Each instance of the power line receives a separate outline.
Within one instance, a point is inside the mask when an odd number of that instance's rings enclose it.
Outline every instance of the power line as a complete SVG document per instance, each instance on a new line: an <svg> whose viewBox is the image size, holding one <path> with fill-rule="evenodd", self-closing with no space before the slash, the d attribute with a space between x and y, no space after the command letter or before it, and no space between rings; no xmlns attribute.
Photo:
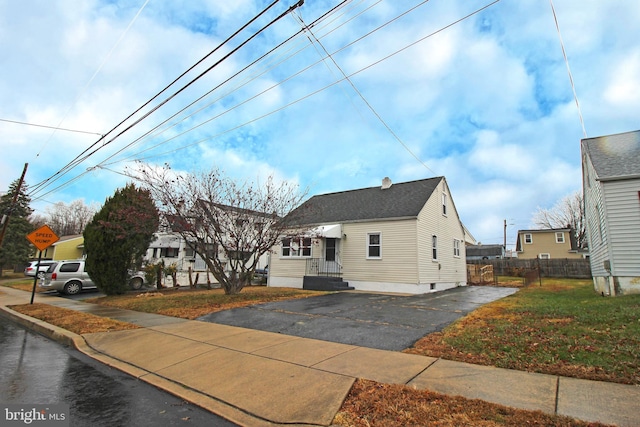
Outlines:
<svg viewBox="0 0 640 427"><path fill-rule="evenodd" d="M36 185L38 188L31 193L32 197L38 193L37 189L43 189L43 185L58 176L53 182L58 179L72 168L76 166L132 128L150 115L213 69L256 37L276 22L302 5L304 1L300 0L268 23L208 68L150 110L123 130L106 142L92 151L88 152L100 142L104 137L98 140L59 171L49 178ZM130 118L151 102L188 72L210 55L221 47L268 10L272 6L280 0L277 0L233 34L195 65L191 67L169 85L150 100L107 133L111 133ZM66 185L65 183L39 197L42 197Z"/></svg>
<svg viewBox="0 0 640 427"><path fill-rule="evenodd" d="M586 139L587 134L581 110L572 75L564 45L555 9L552 0L550 0L550 4L561 47L569 78L576 106L578 111L579 117L580 122L582 127L583 135Z"/></svg>
<svg viewBox="0 0 640 427"><path fill-rule="evenodd" d="M148 3L150 0L146 0L145 2L138 11L120 37L112 47L108 54L81 91L78 94L75 99L71 104L66 112L61 119L57 127L52 129L57 130L64 121L75 104L86 91L95 78L99 73L110 58L115 49L123 39ZM55 130L43 145L36 155L36 158L39 157L43 149L47 146L55 132ZM102 137L102 134L96 134Z"/></svg>
<svg viewBox="0 0 640 427"><path fill-rule="evenodd" d="M315 35L311 29L307 27L302 18L298 16L301 26L306 29L316 42L322 49L327 56L360 98L374 115L383 125L387 130L404 148L410 154L428 170L432 172L434 175L438 175L420 159L401 139L391 128L388 124L366 98L335 60L322 43ZM426 0L423 4L427 2L429 0Z"/></svg>
<svg viewBox="0 0 640 427"><path fill-rule="evenodd" d="M239 125L212 136L207 137L172 150L143 158L137 158L140 160L157 157L176 152L217 137L255 122L285 109L303 100L313 96L384 61L438 33L478 13L499 2L501 0L496 0L439 29L368 65L352 73L321 88L299 98L285 105L253 119L247 121ZM256 95L238 104L213 118L209 119L204 123L208 122L225 113L263 94L277 86L306 71L321 62L327 58L323 58L297 72L276 84L275 84ZM332 55L342 51L372 34L398 18L398 16L392 20L384 24L333 52ZM81 176L96 168L103 168L100 164L84 172ZM68 184L67 182L45 194L49 194ZM202 123L182 133L182 135L204 124ZM151 148L154 148L176 137L173 137ZM415 7L405 12L401 16L416 8ZM78 177L71 181L75 181Z"/></svg>
<svg viewBox="0 0 640 427"><path fill-rule="evenodd" d="M227 133L241 128L285 109L317 94L346 80L346 78L341 78L321 88L307 94L285 105L253 119L247 121L241 124L223 131L215 135L207 137L172 150L155 155L136 159L139 160L146 160L151 158L164 156L218 137ZM486 5L427 35L356 71L346 77L350 78L398 54L423 41L477 14L501 1L496 0ZM264 90L244 101L237 104L214 117L178 135L168 139L150 148L155 148L179 136L183 135L207 122L215 119L280 85L298 75L307 71L327 58L323 58L310 65ZM347 44L333 52L332 55L342 51L374 33L398 18L396 17L359 38Z"/></svg>
<svg viewBox="0 0 640 427"><path fill-rule="evenodd" d="M101 133L85 131L58 127L31 123L0 118L0 121L10 123L23 125L37 127L52 129L60 131L72 132L79 133L102 136Z"/></svg>
<svg viewBox="0 0 640 427"><path fill-rule="evenodd" d="M74 167L96 152L97 150L85 155L90 150L104 140L106 136L112 133L166 91L188 73L221 48L237 35L258 19L281 0L275 0L257 15L242 26L226 39L222 42L206 55L181 74L150 99L106 133L99 139L78 155L70 162L52 176L35 185L32 190L34 194L45 184L66 171ZM98 150L111 142L152 113L209 71L222 61L218 61L214 66L210 67L190 82L153 109L117 135L109 141L103 143L101 147L98 147ZM279 19L294 8L293 5L288 11L276 18ZM302 0L294 6L297 7L302 4ZM229 54L224 57L229 57Z"/></svg>

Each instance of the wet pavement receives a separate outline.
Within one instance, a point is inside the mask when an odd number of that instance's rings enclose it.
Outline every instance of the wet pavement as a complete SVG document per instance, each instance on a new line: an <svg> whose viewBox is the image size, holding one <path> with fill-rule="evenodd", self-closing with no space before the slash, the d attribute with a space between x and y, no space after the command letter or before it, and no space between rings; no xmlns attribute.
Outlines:
<svg viewBox="0 0 640 427"><path fill-rule="evenodd" d="M412 346L419 339L428 334L439 331L454 321L483 305L517 292L516 288L470 286L455 288L441 292L411 296L352 292L342 292L295 300L259 304L210 314L196 319L203 321L285 334L377 349L399 351Z"/></svg>
<svg viewBox="0 0 640 427"><path fill-rule="evenodd" d="M69 407L71 426L169 426L180 425L230 427L235 425L207 411L96 361L82 354L25 329L0 316L0 403L5 404L16 404L25 405L66 403Z"/></svg>

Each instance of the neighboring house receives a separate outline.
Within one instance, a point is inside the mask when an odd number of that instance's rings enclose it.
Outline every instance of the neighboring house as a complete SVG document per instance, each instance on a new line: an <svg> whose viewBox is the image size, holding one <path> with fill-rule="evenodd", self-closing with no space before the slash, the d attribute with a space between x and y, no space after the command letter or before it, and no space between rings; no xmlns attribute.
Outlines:
<svg viewBox="0 0 640 427"><path fill-rule="evenodd" d="M84 238L82 234L74 235L63 236L43 252L42 257L54 260L67 260L82 259L85 257L84 252Z"/></svg>
<svg viewBox="0 0 640 427"><path fill-rule="evenodd" d="M583 189L587 239L590 255L591 270L596 291L605 295L640 293L640 130L613 135L583 139L581 143L582 153Z"/></svg>
<svg viewBox="0 0 640 427"><path fill-rule="evenodd" d="M195 275L199 274L198 283L206 283L209 279L213 284L217 282L213 275L206 276L208 268L203 258L192 249L178 232L170 231L170 227L167 226L168 231L160 231L154 234L154 239L151 243L144 258L145 262L152 263L164 262L165 267L175 264L177 268L177 284L184 286L189 285L189 271L192 271L192 279L195 280ZM257 268L263 269L268 266L269 253L265 253L258 260ZM213 256L217 250L217 256L224 260L224 255L222 250L218 250L212 242L206 250ZM165 277L164 286L171 286L173 282Z"/></svg>
<svg viewBox="0 0 640 427"><path fill-rule="evenodd" d="M545 229L519 230L516 245L516 251L519 259L533 259L537 258L544 259L558 259L583 258L583 254L578 250L574 233L572 229L568 228L560 228L556 229Z"/></svg>
<svg viewBox="0 0 640 427"><path fill-rule="evenodd" d="M466 260L472 260L495 259L501 259L505 258L505 249L503 245L495 244L489 244L487 245L470 245L466 247Z"/></svg>
<svg viewBox="0 0 640 427"><path fill-rule="evenodd" d="M331 282L339 281L338 289L347 285L359 290L409 293L413 294L431 292L466 285L465 232L456 210L451 193L444 176L392 185L388 178L384 179L381 186L314 196L283 219L294 227L302 227L306 232L283 237L280 245L275 247L271 256L268 285L312 289L332 289Z"/></svg>

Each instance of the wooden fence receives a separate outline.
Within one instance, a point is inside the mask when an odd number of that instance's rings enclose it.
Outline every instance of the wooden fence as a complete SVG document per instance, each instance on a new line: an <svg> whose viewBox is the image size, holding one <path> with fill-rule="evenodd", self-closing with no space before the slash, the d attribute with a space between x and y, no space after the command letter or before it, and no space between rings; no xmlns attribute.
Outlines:
<svg viewBox="0 0 640 427"><path fill-rule="evenodd" d="M541 277L572 278L581 278L588 279L592 277L588 259L527 259L507 258L502 259L468 260L466 265L492 265L494 276L509 276L524 277L528 271L535 270L539 271Z"/></svg>
<svg viewBox="0 0 640 427"><path fill-rule="evenodd" d="M494 276L493 265L467 264L467 280L469 284L496 284L497 280L497 276Z"/></svg>

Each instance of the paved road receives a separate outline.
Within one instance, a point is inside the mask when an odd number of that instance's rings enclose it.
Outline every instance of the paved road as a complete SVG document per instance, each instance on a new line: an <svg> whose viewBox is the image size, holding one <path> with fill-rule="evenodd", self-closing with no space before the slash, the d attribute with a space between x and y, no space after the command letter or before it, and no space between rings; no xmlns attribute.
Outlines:
<svg viewBox="0 0 640 427"><path fill-rule="evenodd" d="M71 426L203 426L230 427L236 425L215 415L121 372L106 366L78 352L25 329L0 316L0 406L7 404L33 405L65 403L69 405ZM0 416L0 425L4 425L5 415L3 410ZM154 349L150 349L149 357L153 357Z"/></svg>
<svg viewBox="0 0 640 427"><path fill-rule="evenodd" d="M471 286L456 288L441 292L420 295L406 296L343 292L295 300L261 304L214 313L201 317L198 320L329 341L387 350L399 351L409 347L419 339L428 334L439 331L455 320L485 304L515 293L517 288L482 287Z"/></svg>

